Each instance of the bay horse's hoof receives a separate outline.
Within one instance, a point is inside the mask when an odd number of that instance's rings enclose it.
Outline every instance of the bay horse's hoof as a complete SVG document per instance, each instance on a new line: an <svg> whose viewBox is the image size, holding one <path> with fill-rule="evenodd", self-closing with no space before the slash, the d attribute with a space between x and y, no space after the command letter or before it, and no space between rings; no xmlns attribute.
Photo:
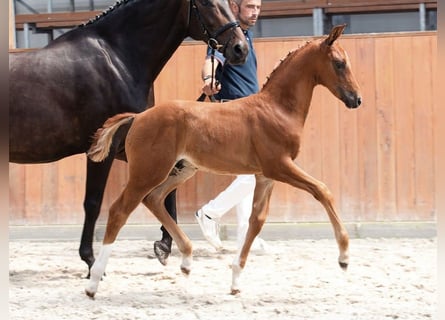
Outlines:
<svg viewBox="0 0 445 320"><path fill-rule="evenodd" d="M167 265L167 260L171 252L171 250L164 242L160 241L155 241L154 244L154 252L157 258L162 265Z"/></svg>
<svg viewBox="0 0 445 320"><path fill-rule="evenodd" d="M86 295L92 299L93 300L94 300L95 294L94 292L91 292L87 290L85 290Z"/></svg>
<svg viewBox="0 0 445 320"><path fill-rule="evenodd" d="M342 270L346 271L348 266L348 263L343 262L339 262L339 264Z"/></svg>

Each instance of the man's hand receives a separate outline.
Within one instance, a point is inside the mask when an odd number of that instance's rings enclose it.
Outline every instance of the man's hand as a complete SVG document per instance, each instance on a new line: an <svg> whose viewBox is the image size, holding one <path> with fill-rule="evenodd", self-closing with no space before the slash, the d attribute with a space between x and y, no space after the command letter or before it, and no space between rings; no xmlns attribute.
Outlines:
<svg viewBox="0 0 445 320"><path fill-rule="evenodd" d="M203 87L202 88L203 93L204 93L208 96L214 95L215 94L219 92L221 88L221 85L216 79L209 77L207 78L205 78Z"/></svg>

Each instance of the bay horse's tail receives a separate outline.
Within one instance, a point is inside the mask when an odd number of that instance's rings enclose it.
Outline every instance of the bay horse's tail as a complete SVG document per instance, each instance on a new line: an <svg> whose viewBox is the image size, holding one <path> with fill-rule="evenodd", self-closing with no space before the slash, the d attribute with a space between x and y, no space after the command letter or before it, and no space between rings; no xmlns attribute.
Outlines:
<svg viewBox="0 0 445 320"><path fill-rule="evenodd" d="M108 156L113 139L114 135L121 126L133 120L137 113L122 113L114 116L106 120L102 127L98 129L94 135L92 144L87 152L87 156L94 162L98 162L102 161Z"/></svg>

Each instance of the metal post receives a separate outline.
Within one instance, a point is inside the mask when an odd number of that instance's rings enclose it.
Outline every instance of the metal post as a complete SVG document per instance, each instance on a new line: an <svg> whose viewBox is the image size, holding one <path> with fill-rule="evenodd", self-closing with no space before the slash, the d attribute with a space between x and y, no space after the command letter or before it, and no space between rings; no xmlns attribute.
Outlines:
<svg viewBox="0 0 445 320"><path fill-rule="evenodd" d="M420 3L419 6L419 13L420 31L426 31L426 8L425 3Z"/></svg>
<svg viewBox="0 0 445 320"><path fill-rule="evenodd" d="M324 28L323 23L323 9L321 8L314 8L313 11L313 32L315 36L319 36L323 35Z"/></svg>
<svg viewBox="0 0 445 320"><path fill-rule="evenodd" d="M24 44L25 48L30 48L30 44L29 33L30 32L29 23L25 23L23 24L24 38Z"/></svg>
<svg viewBox="0 0 445 320"><path fill-rule="evenodd" d="M52 0L48 0L47 3L47 11L48 13L52 13L53 12L52 8L53 10L53 2Z"/></svg>

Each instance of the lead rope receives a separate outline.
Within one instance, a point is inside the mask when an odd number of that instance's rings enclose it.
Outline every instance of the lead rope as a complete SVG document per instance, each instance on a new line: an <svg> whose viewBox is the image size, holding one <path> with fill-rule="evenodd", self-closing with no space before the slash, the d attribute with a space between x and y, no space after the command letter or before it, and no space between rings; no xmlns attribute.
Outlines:
<svg viewBox="0 0 445 320"><path fill-rule="evenodd" d="M214 67L214 62L215 52L218 46L218 43L216 39L212 38L210 38L208 42L208 45L211 49L210 60L211 58L211 81L210 85L211 89L212 89L220 83L217 81L214 83L215 72ZM203 92L197 100L198 101L204 101L206 96L207 95ZM214 95L210 95L209 98L211 102L215 102L217 101Z"/></svg>

